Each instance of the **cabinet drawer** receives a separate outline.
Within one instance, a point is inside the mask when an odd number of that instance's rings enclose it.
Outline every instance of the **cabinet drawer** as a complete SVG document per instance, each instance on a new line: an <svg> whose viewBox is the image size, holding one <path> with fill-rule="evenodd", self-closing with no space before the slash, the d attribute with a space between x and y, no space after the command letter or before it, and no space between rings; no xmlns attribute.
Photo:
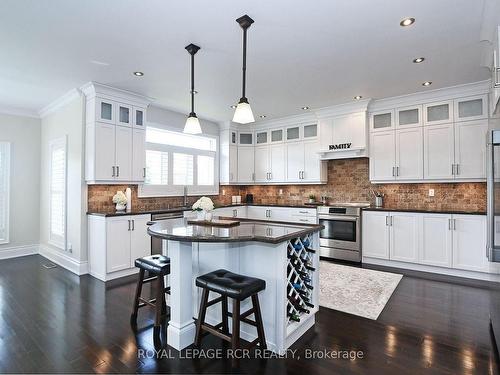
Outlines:
<svg viewBox="0 0 500 375"><path fill-rule="evenodd" d="M291 218L291 222L295 223L312 224L317 224L317 218L312 216L308 216L292 215Z"/></svg>
<svg viewBox="0 0 500 375"><path fill-rule="evenodd" d="M290 215L293 216L309 216L316 217L317 212L316 209L302 208L291 208L290 211Z"/></svg>

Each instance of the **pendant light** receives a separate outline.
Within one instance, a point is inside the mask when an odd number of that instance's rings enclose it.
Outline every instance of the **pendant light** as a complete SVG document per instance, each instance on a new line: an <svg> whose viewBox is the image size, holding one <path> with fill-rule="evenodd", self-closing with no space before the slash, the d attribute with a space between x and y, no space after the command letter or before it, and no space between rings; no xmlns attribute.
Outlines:
<svg viewBox="0 0 500 375"><path fill-rule="evenodd" d="M202 133L201 127L198 119L194 110L194 97L195 93L194 86L194 56L200 48L194 44L190 44L184 48L191 54L191 111L186 121L184 129L184 133L193 134L198 134Z"/></svg>
<svg viewBox="0 0 500 375"><path fill-rule="evenodd" d="M243 70L242 89L242 95L236 108L233 118L233 122L244 124L251 123L255 122L252 110L245 95L246 77L246 58L247 30L251 25L255 21L248 16L249 15L244 15L236 20L239 24L243 30L243 65L242 72Z"/></svg>

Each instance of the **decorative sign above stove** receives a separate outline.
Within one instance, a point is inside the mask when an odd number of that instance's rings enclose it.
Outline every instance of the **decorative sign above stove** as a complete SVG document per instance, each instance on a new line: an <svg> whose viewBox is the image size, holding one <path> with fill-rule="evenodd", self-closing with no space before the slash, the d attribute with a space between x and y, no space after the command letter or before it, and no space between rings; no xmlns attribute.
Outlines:
<svg viewBox="0 0 500 375"><path fill-rule="evenodd" d="M329 145L329 150L335 150L346 149L350 149L352 145L352 143L340 143L338 144L333 144Z"/></svg>

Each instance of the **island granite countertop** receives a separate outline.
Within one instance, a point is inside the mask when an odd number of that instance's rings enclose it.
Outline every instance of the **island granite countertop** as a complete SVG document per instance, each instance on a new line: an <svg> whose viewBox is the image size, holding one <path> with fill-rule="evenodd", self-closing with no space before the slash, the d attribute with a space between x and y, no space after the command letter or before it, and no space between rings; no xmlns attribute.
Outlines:
<svg viewBox="0 0 500 375"><path fill-rule="evenodd" d="M249 220L241 220L240 225L231 227L225 227L205 226L188 224L188 219L182 218L157 222L148 228L148 232L151 236L169 240L185 242L235 242L254 241L268 243L278 243L320 231L324 227L320 225L292 224Z"/></svg>

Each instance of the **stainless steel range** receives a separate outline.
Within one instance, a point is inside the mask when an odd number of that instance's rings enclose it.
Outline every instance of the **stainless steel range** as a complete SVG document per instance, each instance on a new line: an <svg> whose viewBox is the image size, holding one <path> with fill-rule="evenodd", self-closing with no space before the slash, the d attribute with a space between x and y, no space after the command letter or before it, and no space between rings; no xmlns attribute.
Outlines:
<svg viewBox="0 0 500 375"><path fill-rule="evenodd" d="M320 233L320 255L321 257L359 262L361 261L361 209L370 205L369 203L344 203L340 204L332 204L328 206L318 206L318 214L319 224L323 225L324 229Z"/></svg>

